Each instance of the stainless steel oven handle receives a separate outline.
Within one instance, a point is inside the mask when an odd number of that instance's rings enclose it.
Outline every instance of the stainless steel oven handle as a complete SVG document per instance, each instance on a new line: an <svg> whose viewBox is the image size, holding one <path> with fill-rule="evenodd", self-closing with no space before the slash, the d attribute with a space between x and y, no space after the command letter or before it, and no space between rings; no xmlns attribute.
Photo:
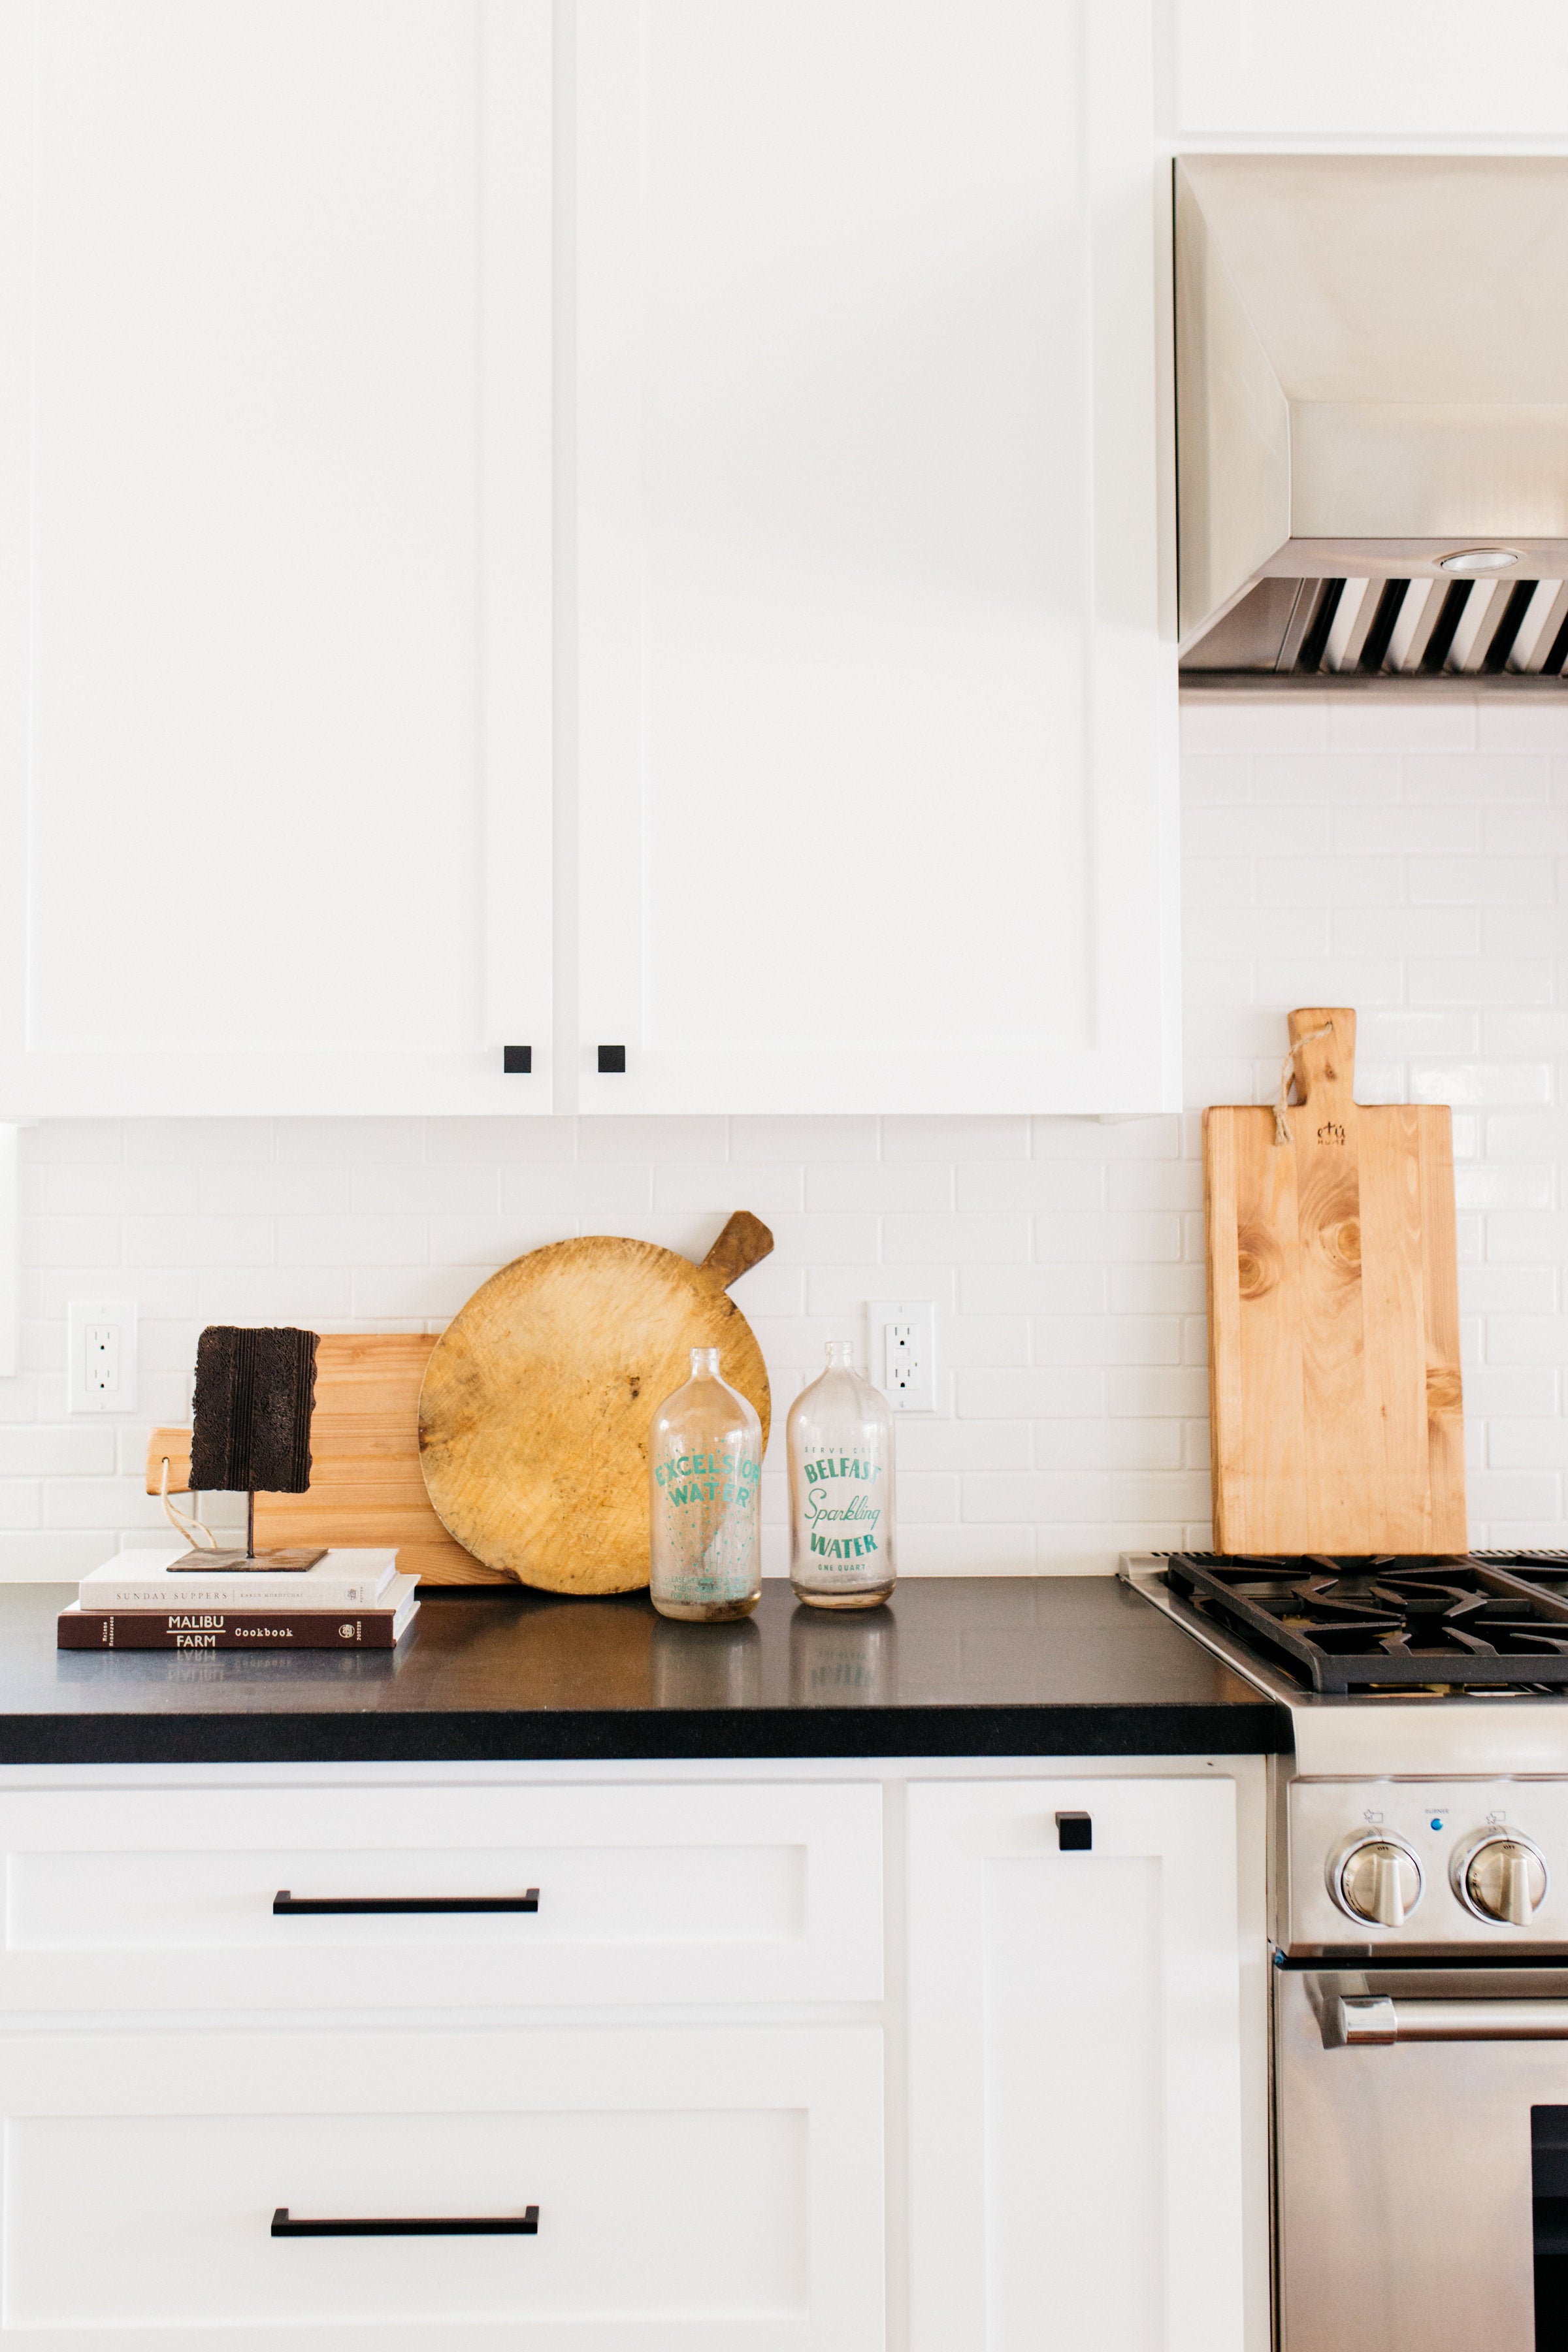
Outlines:
<svg viewBox="0 0 1568 2352"><path fill-rule="evenodd" d="M1346 2046L1354 2047L1419 2042L1471 2042L1499 2040L1568 2040L1568 2000L1397 2000L1386 1997L1342 1998L1338 2003L1339 2022Z"/></svg>

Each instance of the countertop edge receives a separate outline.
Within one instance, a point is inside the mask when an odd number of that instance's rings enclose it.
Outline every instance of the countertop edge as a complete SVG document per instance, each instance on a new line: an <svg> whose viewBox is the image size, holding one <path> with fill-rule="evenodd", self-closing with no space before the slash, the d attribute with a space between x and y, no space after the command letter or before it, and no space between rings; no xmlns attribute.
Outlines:
<svg viewBox="0 0 1568 2352"><path fill-rule="evenodd" d="M132 1711L0 1716L0 1766L16 1765L670 1760L920 1757L1107 1756L1289 1753L1292 1729L1288 1710L1261 1698L1255 1702L1062 1703L859 1707L447 1712L437 1709L399 1717L369 1712L149 1715Z"/></svg>

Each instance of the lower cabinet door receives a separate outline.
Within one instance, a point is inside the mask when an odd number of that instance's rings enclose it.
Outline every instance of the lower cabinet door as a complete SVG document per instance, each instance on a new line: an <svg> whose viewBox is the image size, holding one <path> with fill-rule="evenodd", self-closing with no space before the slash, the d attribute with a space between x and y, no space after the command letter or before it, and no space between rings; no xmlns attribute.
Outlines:
<svg viewBox="0 0 1568 2352"><path fill-rule="evenodd" d="M915 1785L909 1795L911 2352L1240 2352L1243 2337L1239 1959L1235 1785L1212 1775L1201 1780L1071 1780Z"/></svg>
<svg viewBox="0 0 1568 2352"><path fill-rule="evenodd" d="M0 2042L5 2136L4 2265L0 2342L58 2351L311 2352L352 2345L542 2352L879 2352L883 2342L880 2033L841 2031L25 2036ZM537 2229L437 2234L397 2226L423 2221L527 2221L533 2207ZM374 2234L294 2231L321 2221L382 2225Z"/></svg>

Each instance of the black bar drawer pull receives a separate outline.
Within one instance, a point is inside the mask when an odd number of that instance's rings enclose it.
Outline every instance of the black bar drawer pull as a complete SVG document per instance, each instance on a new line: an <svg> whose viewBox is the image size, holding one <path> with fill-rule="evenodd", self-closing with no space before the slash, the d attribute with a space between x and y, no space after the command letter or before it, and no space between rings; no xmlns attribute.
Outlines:
<svg viewBox="0 0 1568 2352"><path fill-rule="evenodd" d="M514 1896L296 1898L288 1888L277 1891L272 1905L273 1914L296 1916L487 1914L504 1913L536 1913L539 1908L539 1888L531 1887Z"/></svg>
<svg viewBox="0 0 1568 2352"><path fill-rule="evenodd" d="M521 2215L463 2217L422 2217L321 2219L292 2219L288 2206L275 2208L269 2233L272 2238L510 2235L537 2235L540 2208L530 2204Z"/></svg>

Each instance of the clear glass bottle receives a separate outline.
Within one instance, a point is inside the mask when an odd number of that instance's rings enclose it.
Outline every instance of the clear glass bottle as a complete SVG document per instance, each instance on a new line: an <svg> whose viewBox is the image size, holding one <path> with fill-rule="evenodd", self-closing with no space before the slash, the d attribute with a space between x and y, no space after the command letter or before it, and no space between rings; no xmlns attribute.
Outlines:
<svg viewBox="0 0 1568 2352"><path fill-rule="evenodd" d="M748 1400L720 1378L720 1349L698 1347L690 1351L691 1378L661 1404L653 1419L649 1449L651 1523L650 1597L660 1613L675 1619L710 1622L744 1617L761 1598L758 1508L762 1445L761 1421Z"/></svg>
<svg viewBox="0 0 1568 2352"><path fill-rule="evenodd" d="M826 1371L795 1399L788 1416L786 1433L791 1511L791 1575L797 1598L815 1607L853 1609L876 1606L891 1593L896 1576L893 1426L890 1410L879 1392L855 1371L849 1342L828 1342Z"/></svg>

